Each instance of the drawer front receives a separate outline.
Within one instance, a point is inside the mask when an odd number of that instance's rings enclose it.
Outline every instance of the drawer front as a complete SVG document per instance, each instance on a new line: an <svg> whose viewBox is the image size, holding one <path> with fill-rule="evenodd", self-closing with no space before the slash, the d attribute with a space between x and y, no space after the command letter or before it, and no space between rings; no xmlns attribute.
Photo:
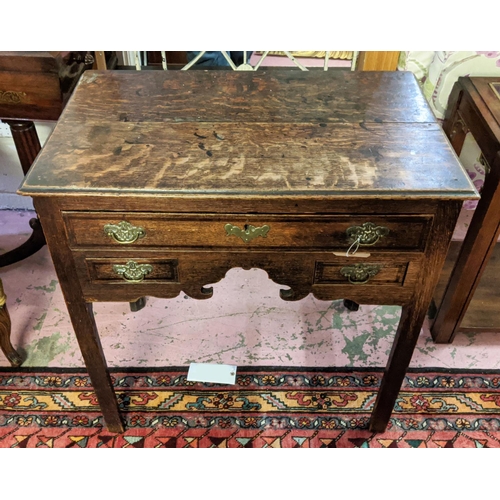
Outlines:
<svg viewBox="0 0 500 500"><path fill-rule="evenodd" d="M87 258L80 264L85 267L86 275L91 283L128 283L132 284L161 282L166 283L178 283L178 266L177 259L170 259L150 257L149 258L130 256L131 257L97 258Z"/></svg>
<svg viewBox="0 0 500 500"><path fill-rule="evenodd" d="M365 303L406 303L411 297L418 281L423 255L412 253L374 253L369 258L351 257L338 257L329 252L305 252L299 251L277 252L203 251L153 251L142 249L132 251L74 251L74 258L81 285L88 300L117 300L132 301L147 295L169 298L183 293L197 299L210 298L214 284L220 282L231 268L263 269L274 283L290 288L274 290L285 300L299 300L311 293L323 300L332 300L347 298Z"/></svg>
<svg viewBox="0 0 500 500"><path fill-rule="evenodd" d="M314 284L335 284L339 285L343 284L375 286L386 285L397 285L402 286L407 275L409 262L382 262L370 259L365 262L345 262L341 263L333 262L316 262Z"/></svg>
<svg viewBox="0 0 500 500"><path fill-rule="evenodd" d="M61 113L63 105L63 99L61 91L59 78L57 73L48 74L34 73L5 72L0 72L0 118L27 119L57 120Z"/></svg>
<svg viewBox="0 0 500 500"><path fill-rule="evenodd" d="M304 216L250 215L246 216L230 214L203 215L111 212L107 213L63 212L71 248L120 247L157 247L180 248L227 248L256 249L270 248L351 250L366 249L413 251L423 251L432 220L430 215L416 215L388 216L372 215L340 216Z"/></svg>

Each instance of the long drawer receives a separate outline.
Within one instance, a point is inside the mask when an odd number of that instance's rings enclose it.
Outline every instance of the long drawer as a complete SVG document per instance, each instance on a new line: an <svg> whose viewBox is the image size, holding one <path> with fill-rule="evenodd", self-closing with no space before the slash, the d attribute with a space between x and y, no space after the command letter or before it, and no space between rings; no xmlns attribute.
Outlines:
<svg viewBox="0 0 500 500"><path fill-rule="evenodd" d="M118 212L69 212L63 212L71 248L153 247L205 249L209 248L274 249L318 249L345 250L367 249L413 251L424 251L425 242L432 220L432 215L408 215L388 216L367 214L354 216L338 215L295 215L185 214L136 213Z"/></svg>

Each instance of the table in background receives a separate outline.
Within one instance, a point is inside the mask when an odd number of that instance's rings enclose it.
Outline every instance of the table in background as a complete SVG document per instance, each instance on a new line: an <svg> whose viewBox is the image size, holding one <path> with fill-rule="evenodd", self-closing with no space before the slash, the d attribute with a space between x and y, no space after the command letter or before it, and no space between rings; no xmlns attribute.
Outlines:
<svg viewBox="0 0 500 500"><path fill-rule="evenodd" d="M86 72L58 124L18 192L34 198L75 332L109 431L122 432L123 426L92 310L92 301L133 301L148 295L170 299L182 292L196 299L209 299L214 291L206 284L219 282L232 267L263 268L272 280L288 287L279 294L285 300L298 300L312 293L320 300L350 299L356 303L402 305L401 319L370 421L372 431L383 431L387 425L419 335L442 266L463 200L477 197L474 188L458 162L411 73L283 70L251 72L213 71L126 71Z"/></svg>
<svg viewBox="0 0 500 500"><path fill-rule="evenodd" d="M497 242L500 231L500 96L493 87L495 83L500 91L500 77L462 77L456 83L451 94L443 127L458 156L461 152L467 132L471 133L480 148L487 172L481 196L462 244L453 242L445 270L437 290L436 300L438 308L431 331L434 341L443 343L451 342L458 331L500 331L500 315L499 311L500 293L498 285L498 277L500 273L500 247Z"/></svg>

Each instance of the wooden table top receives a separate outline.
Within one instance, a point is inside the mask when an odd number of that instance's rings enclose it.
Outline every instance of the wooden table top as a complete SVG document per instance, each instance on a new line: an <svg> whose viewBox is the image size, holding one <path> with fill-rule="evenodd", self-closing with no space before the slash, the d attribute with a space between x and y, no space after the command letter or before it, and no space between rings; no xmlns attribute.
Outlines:
<svg viewBox="0 0 500 500"><path fill-rule="evenodd" d="M87 71L80 80L55 129L18 192L27 195L77 195L116 194L174 196L290 196L360 198L421 198L464 199L477 197L475 190L424 99L413 75L407 72L294 71L288 68L253 72L216 71Z"/></svg>

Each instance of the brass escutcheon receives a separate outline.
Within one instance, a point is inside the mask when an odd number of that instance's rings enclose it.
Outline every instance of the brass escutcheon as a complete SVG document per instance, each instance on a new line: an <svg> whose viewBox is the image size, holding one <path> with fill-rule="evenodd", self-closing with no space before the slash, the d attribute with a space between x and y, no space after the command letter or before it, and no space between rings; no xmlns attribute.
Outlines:
<svg viewBox="0 0 500 500"><path fill-rule="evenodd" d="M25 100L26 94L25 92L11 91L4 91L0 90L0 103L9 104L22 104Z"/></svg>
<svg viewBox="0 0 500 500"><path fill-rule="evenodd" d="M385 236L389 233L389 229L383 226L377 226L371 222L366 222L359 226L352 226L347 229L346 233L351 242L351 245L345 254L348 256L354 254L360 246L370 246L376 244L379 240L381 238Z"/></svg>
<svg viewBox="0 0 500 500"><path fill-rule="evenodd" d="M131 224L125 221L122 221L118 224L105 224L104 229L105 234L109 236L117 242L121 244L129 244L134 243L138 239L144 237L146 233L143 227L138 227Z"/></svg>
<svg viewBox="0 0 500 500"><path fill-rule="evenodd" d="M383 226L377 226L371 222L366 222L359 226L353 226L348 228L346 232L349 238L354 241L359 240L359 244L368 246L373 245L382 237L387 235L389 233L389 229Z"/></svg>
<svg viewBox="0 0 500 500"><path fill-rule="evenodd" d="M153 271L153 266L149 264L139 264L131 259L124 265L113 265L113 271L119 275L123 277L123 279L129 282L136 283L142 282L147 275Z"/></svg>
<svg viewBox="0 0 500 500"><path fill-rule="evenodd" d="M224 227L228 236L234 235L239 237L246 243L259 236L266 237L270 229L270 226L266 225L257 228L252 225L246 225L244 230L240 229L238 226L234 226L230 224L226 224Z"/></svg>
<svg viewBox="0 0 500 500"><path fill-rule="evenodd" d="M362 264L357 264L350 266L346 266L340 269L341 276L347 277L349 282L353 284L362 284L366 283L374 276L379 273L381 267L380 265Z"/></svg>

